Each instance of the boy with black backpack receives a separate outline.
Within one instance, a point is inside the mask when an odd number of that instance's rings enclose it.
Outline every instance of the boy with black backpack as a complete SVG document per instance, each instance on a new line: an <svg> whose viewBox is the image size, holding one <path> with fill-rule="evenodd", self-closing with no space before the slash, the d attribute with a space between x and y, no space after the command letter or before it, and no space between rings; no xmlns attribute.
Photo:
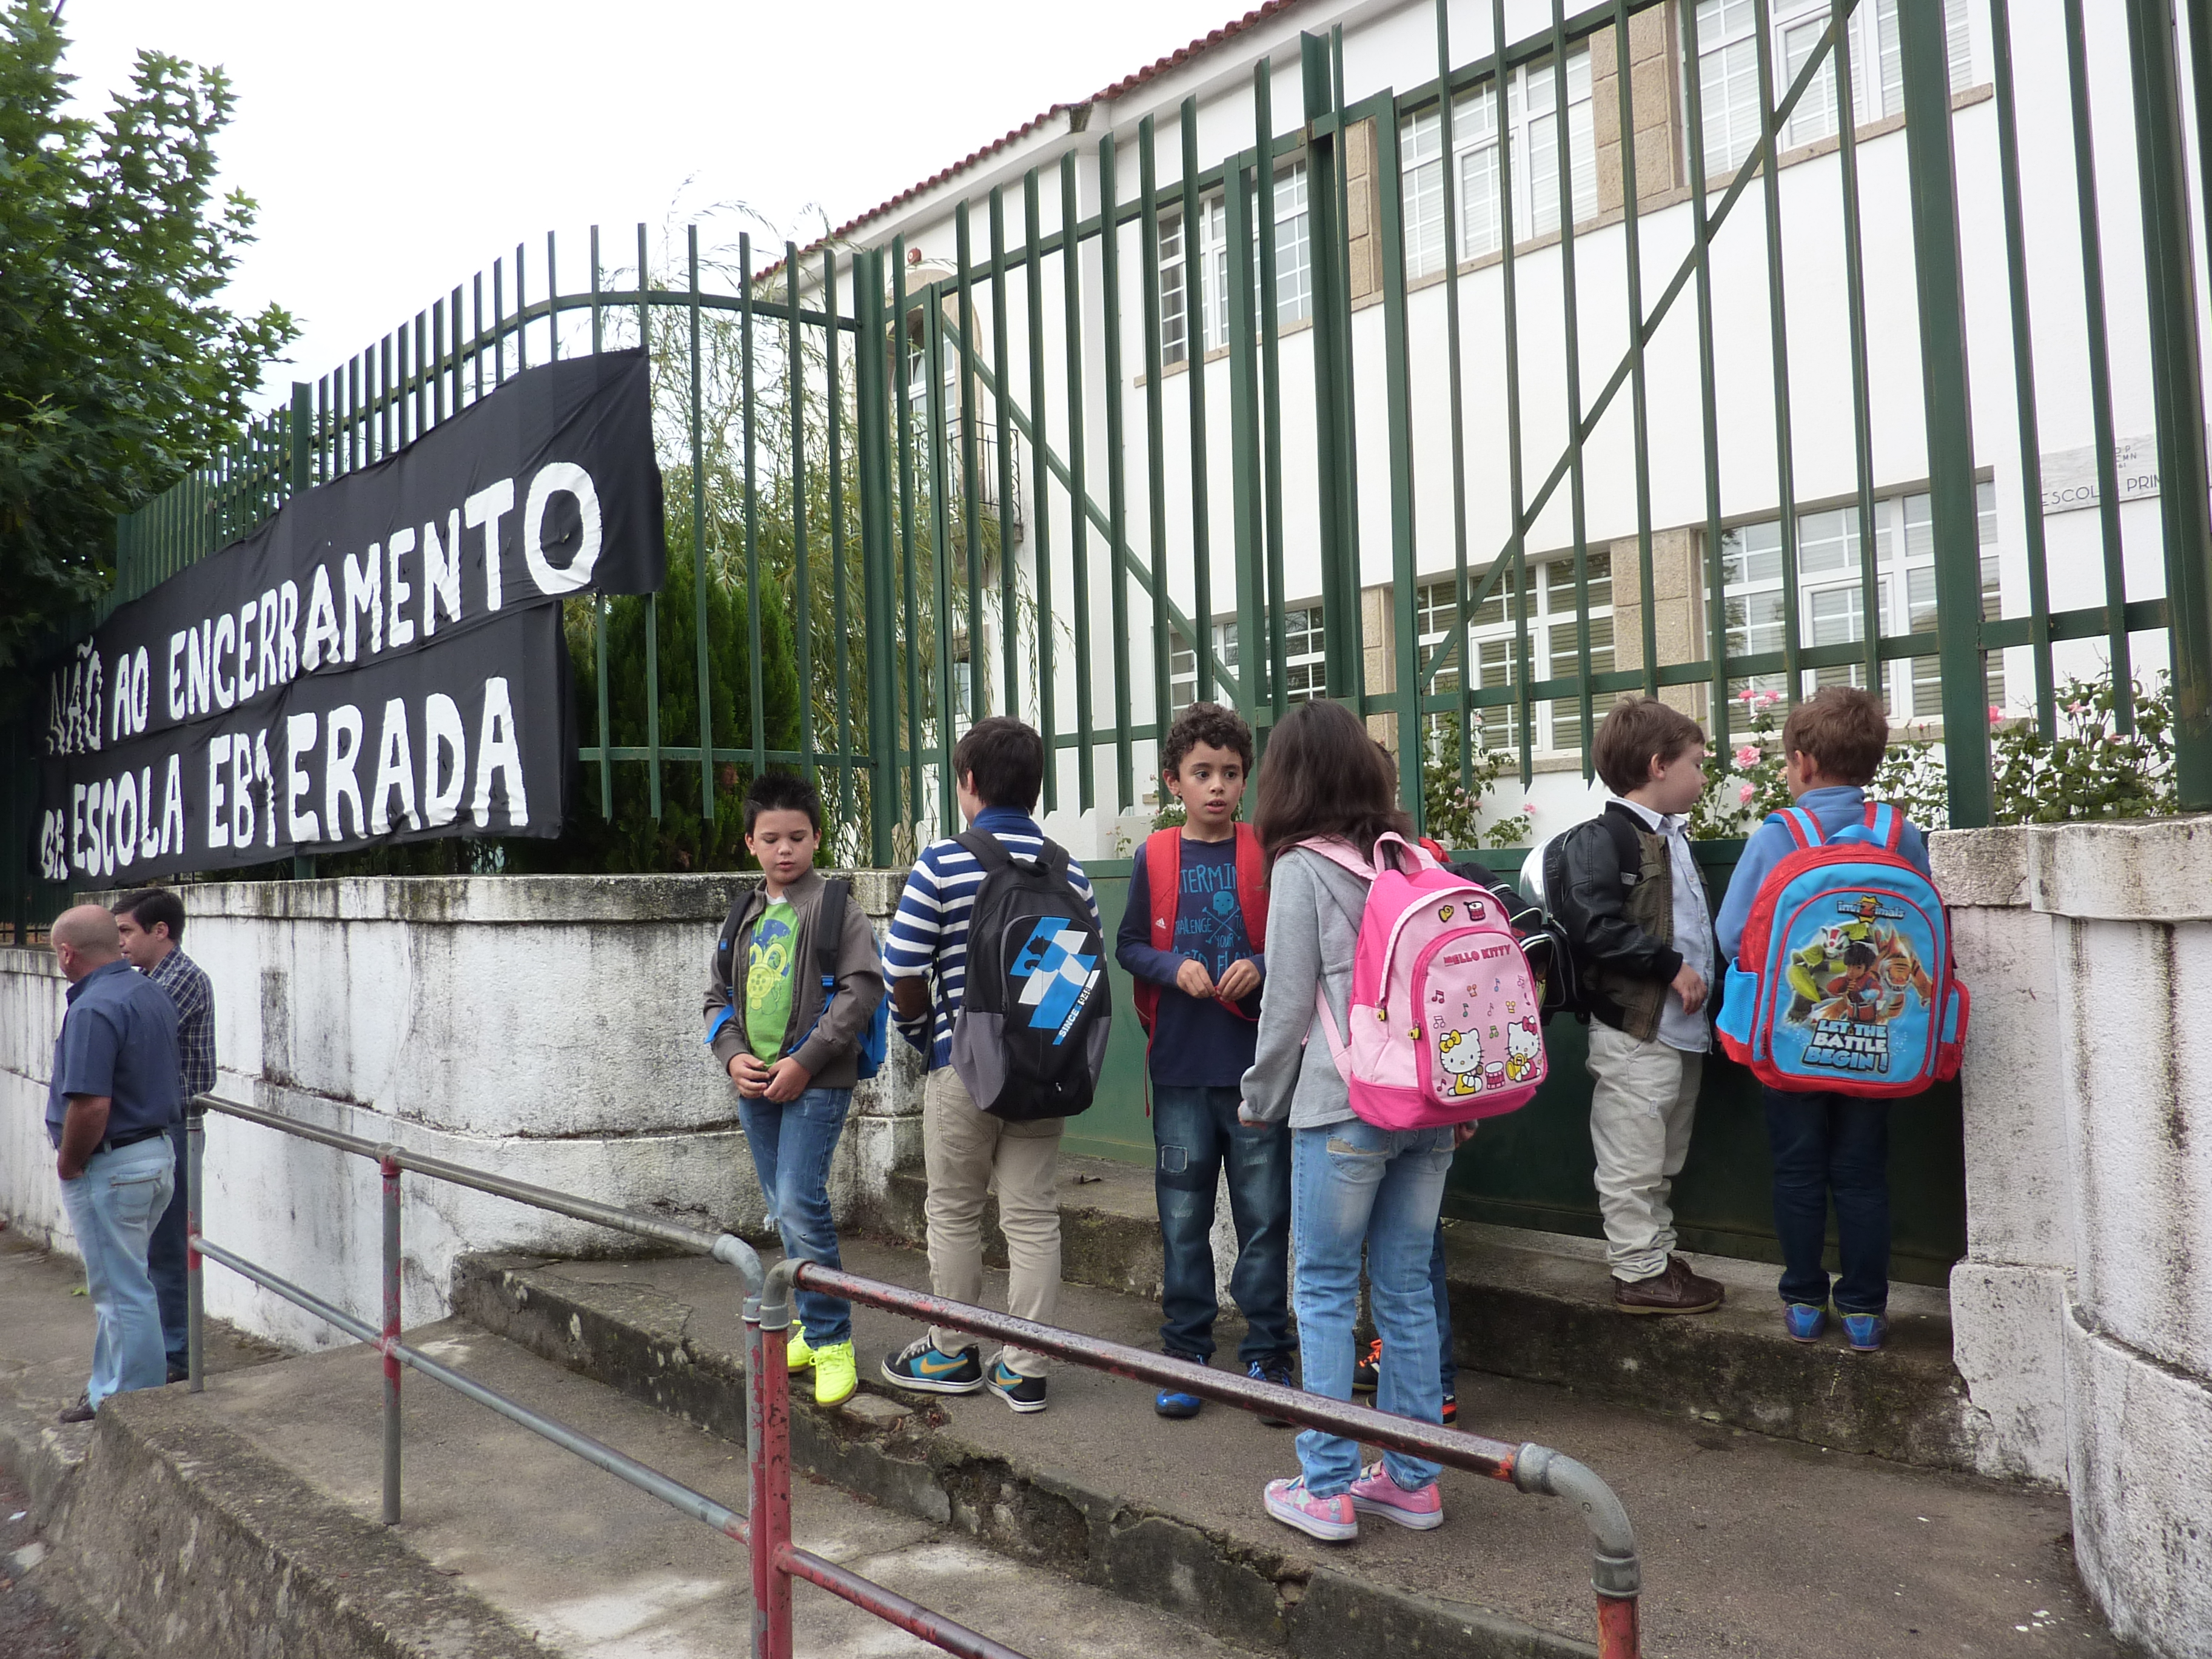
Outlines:
<svg viewBox="0 0 2212 1659"><path fill-rule="evenodd" d="M741 1123L787 1255L837 1269L841 1257L826 1187L828 1170L860 1077L872 1074L884 1053L884 981L873 930L842 880L826 881L811 868L821 835L822 806L816 787L800 777L768 773L755 779L744 798L746 845L761 866L764 881L739 896L725 921L713 957L703 1006L708 1045L738 1089ZM839 1404L858 1388L848 1302L801 1289L788 1352L790 1370L813 1367L817 1403Z"/></svg>
<svg viewBox="0 0 2212 1659"><path fill-rule="evenodd" d="M927 1235L933 1293L955 1301L978 1304L982 1293L981 1217L986 1194L995 1182L1010 1264L1009 1312L1048 1324L1055 1314L1061 1261L1055 1165L1064 1119L1089 1107L1103 1062L1111 1014L1103 939L1092 890L1080 867L1031 817L1048 757L1037 731L1007 715L979 720L954 747L956 793L967 832L927 846L915 864L890 927L885 957L901 1030L928 1058L923 1117ZM960 1395L986 1389L1018 1413L1041 1412L1048 1403L1043 1357L1007 1346L984 1367L977 1347L960 1333L934 1328L881 1364L884 1380L902 1389Z"/></svg>

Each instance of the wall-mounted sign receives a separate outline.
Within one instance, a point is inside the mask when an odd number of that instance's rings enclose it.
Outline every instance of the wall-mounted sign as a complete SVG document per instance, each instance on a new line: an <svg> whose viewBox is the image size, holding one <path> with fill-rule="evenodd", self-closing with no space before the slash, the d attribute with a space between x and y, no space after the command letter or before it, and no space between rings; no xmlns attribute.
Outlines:
<svg viewBox="0 0 2212 1659"><path fill-rule="evenodd" d="M2097 450L2093 447L2044 454L2040 459L2043 508L2045 516L2097 507L2101 503ZM2156 498L2160 494L2156 436L2148 434L2116 441L2114 453L2120 502Z"/></svg>
<svg viewBox="0 0 2212 1659"><path fill-rule="evenodd" d="M577 593L657 592L666 565L660 476L653 453L645 355L635 350L573 358L527 371L386 459L292 498L262 527L118 609L51 679L38 861L46 880L135 880L439 836L557 835L574 744L560 600Z"/></svg>

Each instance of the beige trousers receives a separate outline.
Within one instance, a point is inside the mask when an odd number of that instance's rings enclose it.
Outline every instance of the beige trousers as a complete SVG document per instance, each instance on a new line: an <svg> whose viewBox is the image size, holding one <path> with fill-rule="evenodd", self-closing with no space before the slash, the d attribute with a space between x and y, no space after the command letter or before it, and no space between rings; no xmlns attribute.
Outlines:
<svg viewBox="0 0 2212 1659"><path fill-rule="evenodd" d="M1686 1161L1705 1055L1676 1050L1657 1041L1643 1042L1594 1019L1589 1028L1588 1069L1594 1080L1590 1127L1595 1157L1595 1181L1607 1236L1608 1263L1615 1278L1632 1283L1663 1273L1677 1240L1670 1204L1671 1184Z"/></svg>
<svg viewBox="0 0 2212 1659"><path fill-rule="evenodd" d="M1065 1121L1008 1121L981 1111L949 1065L929 1073L924 1091L923 1136L927 1190L924 1213L933 1291L936 1295L973 1304L981 1303L983 1281L982 1217L986 1196L995 1182L1001 1229L1007 1241L1010 1272L1008 1311L1016 1316L1048 1324L1054 1320L1060 1280L1060 1232L1056 1188L1056 1162ZM1007 1346L998 1358L1021 1376L1042 1376L1047 1364L1042 1357ZM953 1353L975 1342L966 1334L933 1328L930 1338L941 1352Z"/></svg>

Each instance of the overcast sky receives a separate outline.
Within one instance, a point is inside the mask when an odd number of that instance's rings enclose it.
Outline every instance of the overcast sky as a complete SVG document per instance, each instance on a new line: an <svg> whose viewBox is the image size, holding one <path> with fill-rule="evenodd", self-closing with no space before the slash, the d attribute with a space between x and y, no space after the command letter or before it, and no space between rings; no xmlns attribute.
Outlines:
<svg viewBox="0 0 2212 1659"><path fill-rule="evenodd" d="M744 203L799 239L861 212L1055 103L1081 99L1237 15L1252 0L1129 0L1081 8L1059 0L965 0L937 8L880 0L821 3L631 0L612 6L563 0L387 0L369 7L270 0L66 0L67 60L81 106L103 109L143 47L225 68L239 95L234 122L218 139L225 183L258 201L260 241L244 256L231 296L241 312L280 301L302 321L294 365L270 372L262 402L279 398L292 379L313 379L522 240L529 244L531 295L540 295L544 232L559 231L564 289L587 282L586 228L599 222L611 262L635 246L635 225L723 203Z"/></svg>

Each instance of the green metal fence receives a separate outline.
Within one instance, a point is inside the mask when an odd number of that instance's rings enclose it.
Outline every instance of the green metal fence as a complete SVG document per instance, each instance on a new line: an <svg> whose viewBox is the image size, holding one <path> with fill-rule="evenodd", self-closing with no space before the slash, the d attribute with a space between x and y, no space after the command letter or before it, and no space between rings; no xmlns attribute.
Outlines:
<svg viewBox="0 0 2212 1659"><path fill-rule="evenodd" d="M1613 0L1464 58L1442 0L1422 85L1348 95L1342 31L1302 39L1302 122L1279 122L1270 65L1251 77L1247 148L1209 160L1195 103L1094 136L957 205L949 232L871 247L700 248L608 257L592 232L586 285L522 247L331 374L118 529L121 599L246 530L289 491L376 462L538 360L644 341L653 350L672 540L690 580L696 678L709 679L709 598L743 594L745 715L721 730L704 695L680 732L663 719L661 606L644 605L641 686L611 685L608 607L571 617L599 672L583 723L586 810L730 811L732 769L787 764L822 775L853 859L888 865L952 815L947 749L969 718L1009 710L1038 723L1052 749L1046 807L1141 809L1164 719L1190 696L1225 695L1265 731L1303 696L1344 697L1414 755L1413 727L1510 747L1524 782L1552 756L1582 755L1604 702L1629 690L1681 696L1727 744L1735 693L1765 683L1793 700L1823 676L1905 685L1944 738L1953 824L1988 821L1991 653L2027 653L2022 709L2052 726L2058 647L2094 640L2124 686L2166 632L2181 801L2212 807L2212 569L2190 152L2203 149L2212 82L2205 0L2188 0L2191 104L2164 0L2012 15L1998 0ZM2093 603L2055 604L2053 572L2079 587L2082 559L2046 547L2042 450L2052 357L2085 365L2099 496ZM2131 375L2148 378L2160 488L2155 521L2124 532L2119 416ZM1849 371L1810 385L1794 364L1838 343ZM2029 62L2040 102L2024 134L2016 63ZM788 631L795 708L777 692L779 625ZM621 700L642 692L642 728L617 731ZM1843 443L1803 435L1847 405ZM1421 811L1420 766L1404 765L1407 805Z"/></svg>

